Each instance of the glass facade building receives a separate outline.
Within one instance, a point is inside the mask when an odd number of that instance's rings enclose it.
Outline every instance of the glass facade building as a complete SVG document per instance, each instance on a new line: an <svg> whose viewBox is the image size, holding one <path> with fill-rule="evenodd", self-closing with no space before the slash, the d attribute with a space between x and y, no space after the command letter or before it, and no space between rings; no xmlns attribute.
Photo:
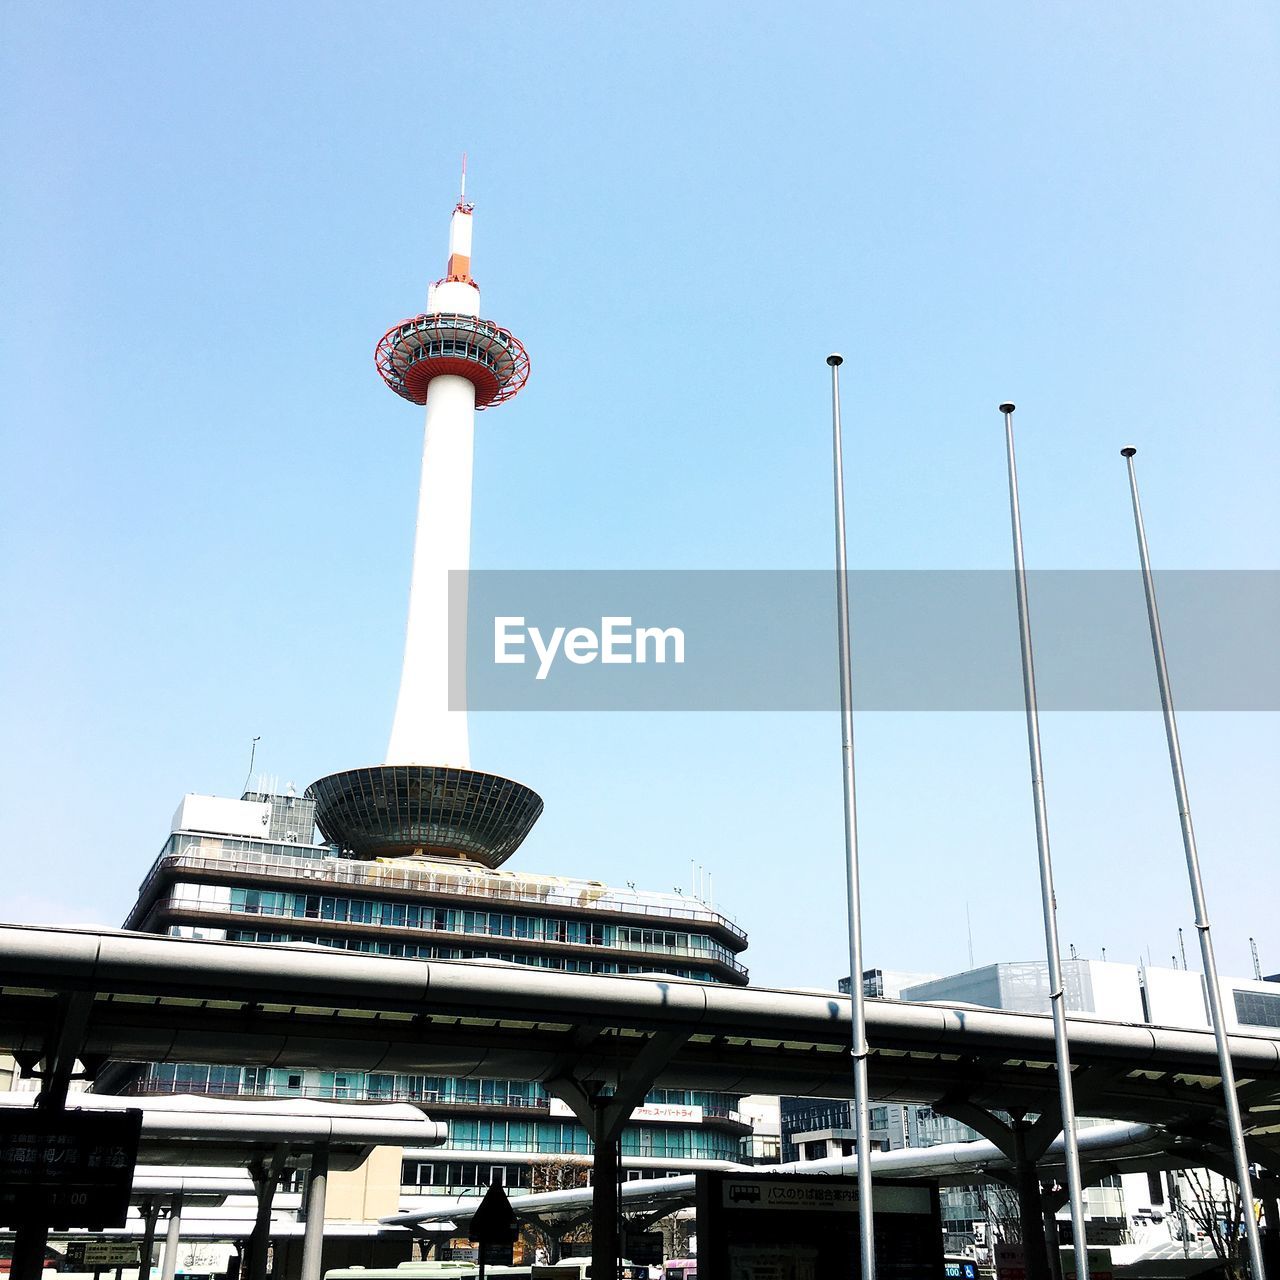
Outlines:
<svg viewBox="0 0 1280 1280"><path fill-rule="evenodd" d="M427 858L358 860L314 839L315 798L250 792L240 802L188 796L143 883L124 927L174 936L260 943L303 943L377 955L438 960L491 959L576 973L661 974L702 981L746 984L745 932L696 898L611 887L600 882L499 870L470 862ZM591 1147L586 1129L535 1082L346 1070L189 1064L112 1065L98 1085L117 1092L412 1102L449 1127L448 1142L439 1150L406 1153L401 1182L408 1193L459 1192L486 1185L498 1169L513 1192L538 1185L538 1164L566 1159L588 1165ZM622 1137L622 1156L634 1177L681 1171L692 1161L736 1161L750 1145L751 1125L737 1109L737 1097L698 1090L654 1089Z"/></svg>

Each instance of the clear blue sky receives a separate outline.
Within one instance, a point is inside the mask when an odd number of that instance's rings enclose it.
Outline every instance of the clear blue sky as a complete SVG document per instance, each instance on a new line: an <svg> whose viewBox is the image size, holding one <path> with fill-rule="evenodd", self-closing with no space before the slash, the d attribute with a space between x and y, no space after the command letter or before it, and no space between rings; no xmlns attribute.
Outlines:
<svg viewBox="0 0 1280 1280"><path fill-rule="evenodd" d="M855 567L1005 568L1010 557L999 400L1017 400L1027 558L1033 568L1131 567L1134 551L1119 445L1137 442L1153 556L1167 568L1277 568L1279 18L1272 4L865 4L419 5L392 11L351 4L9 4L0 17L3 498L4 918L119 923L184 791L238 794L255 734L260 768L295 783L383 758L402 643L422 420L376 379L371 348L440 271L460 152L468 151L484 310L526 341L534 375L518 401L479 420L473 562L485 568L822 568L831 562L826 352L844 350L851 559ZM825 986L845 971L839 731L834 715L491 715L473 723L475 762L534 784L547 812L513 865L661 888L688 884L692 857L713 874L717 901L748 928L756 981ZM1023 725L1020 715L873 715L858 722L868 964L948 971L967 965L966 904L978 963L1043 955ZM1048 715L1042 728L1062 934L1084 954L1166 962L1191 914L1159 718L1075 713ZM1277 971L1276 715L1186 715L1183 743L1223 969L1247 973L1249 934Z"/></svg>

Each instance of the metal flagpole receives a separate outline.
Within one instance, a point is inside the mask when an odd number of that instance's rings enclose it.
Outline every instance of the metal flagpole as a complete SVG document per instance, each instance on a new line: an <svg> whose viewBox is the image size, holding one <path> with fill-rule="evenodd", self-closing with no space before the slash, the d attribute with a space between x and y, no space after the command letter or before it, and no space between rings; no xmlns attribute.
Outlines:
<svg viewBox="0 0 1280 1280"><path fill-rule="evenodd" d="M1179 740L1133 459L1137 449L1128 445L1120 451L1126 462L1155 664L1195 915L1195 926L1199 935L1209 1009L1216 1043L1236 1178L1242 1202L1253 1280L1266 1280L1259 1234L1253 1211L1253 1191L1231 1058L1221 1000L1221 993L1179 744Z"/></svg>
<svg viewBox="0 0 1280 1280"><path fill-rule="evenodd" d="M853 718L842 443L838 370L844 359L837 353L827 357L832 379L833 458L835 502L838 630L842 736L851 1009L851 1028L860 1241L861 1280L875 1280L875 1256L868 1100L867 1043L862 977L863 973L853 739Z"/></svg>
<svg viewBox="0 0 1280 1280"><path fill-rule="evenodd" d="M1083 1206L1083 1197L1061 963L1043 777L1037 705L1017 479L1012 417L1015 407L1011 402L999 405L1005 424L1017 604L1033 800L1052 1011L1064 1151L1072 1227L1072 1243L1078 1280L1087 1280L1089 1273Z"/></svg>

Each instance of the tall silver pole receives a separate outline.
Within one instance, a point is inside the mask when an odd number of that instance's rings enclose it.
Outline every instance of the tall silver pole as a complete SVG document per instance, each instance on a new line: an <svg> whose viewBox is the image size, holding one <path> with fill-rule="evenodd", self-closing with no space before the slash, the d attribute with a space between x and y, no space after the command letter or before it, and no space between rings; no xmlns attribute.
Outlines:
<svg viewBox="0 0 1280 1280"><path fill-rule="evenodd" d="M1266 1280L1259 1234L1253 1211L1253 1191L1234 1076L1221 1000L1221 993L1180 748L1179 740L1133 459L1137 449L1129 445L1121 450L1127 466L1149 624L1180 823L1200 945L1210 1013L1216 1043L1238 1191L1241 1198L1252 1272L1255 1280Z"/></svg>
<svg viewBox="0 0 1280 1280"><path fill-rule="evenodd" d="M833 457L835 500L837 595L842 738L851 1011L852 1054L860 1241L861 1280L875 1280L875 1258L867 1061L869 1050L866 1035L865 1008L862 980L863 972L853 736L853 714L841 418L838 370L844 359L837 353L827 357L832 381Z"/></svg>
<svg viewBox="0 0 1280 1280"><path fill-rule="evenodd" d="M161 1271L161 1280L175 1280L178 1254L180 1243L181 1217L183 1201L181 1193L174 1193L171 1201Z"/></svg>
<svg viewBox="0 0 1280 1280"><path fill-rule="evenodd" d="M1078 1280L1086 1280L1089 1274L1076 1120L1067 1029L1064 988L1056 918L1056 907L1044 791L1038 715L1018 491L1012 417L1015 407L1011 402L999 405L1005 424L1017 604L1033 800L1056 1057L1064 1151L1072 1228L1072 1243Z"/></svg>

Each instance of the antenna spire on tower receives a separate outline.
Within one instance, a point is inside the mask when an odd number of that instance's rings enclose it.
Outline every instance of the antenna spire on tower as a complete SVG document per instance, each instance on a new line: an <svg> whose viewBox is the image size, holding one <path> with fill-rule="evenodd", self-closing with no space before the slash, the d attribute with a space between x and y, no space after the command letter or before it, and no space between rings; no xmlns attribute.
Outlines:
<svg viewBox="0 0 1280 1280"><path fill-rule="evenodd" d="M466 180L467 156L465 151L462 155L459 198L454 211L470 214L474 206L466 201Z"/></svg>

